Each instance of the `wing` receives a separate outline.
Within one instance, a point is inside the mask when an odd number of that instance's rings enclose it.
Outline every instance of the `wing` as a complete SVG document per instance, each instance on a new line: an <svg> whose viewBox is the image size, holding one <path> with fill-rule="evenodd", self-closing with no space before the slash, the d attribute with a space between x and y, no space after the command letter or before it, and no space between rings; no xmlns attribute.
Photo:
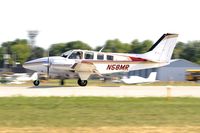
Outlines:
<svg viewBox="0 0 200 133"><path fill-rule="evenodd" d="M97 74L101 76L101 75L97 70L95 66L92 62L83 61L79 63L75 63L73 67L71 68L74 69L76 73L78 73L80 78L82 79L80 80L87 80L91 74Z"/></svg>

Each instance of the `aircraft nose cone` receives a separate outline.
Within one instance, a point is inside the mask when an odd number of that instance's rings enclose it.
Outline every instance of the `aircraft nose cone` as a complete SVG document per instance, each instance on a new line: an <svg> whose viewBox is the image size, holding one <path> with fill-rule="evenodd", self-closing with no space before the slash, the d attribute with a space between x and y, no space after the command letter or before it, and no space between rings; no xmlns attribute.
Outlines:
<svg viewBox="0 0 200 133"><path fill-rule="evenodd" d="M31 69L33 67L37 64L39 63L35 60L30 60L32 61L28 61L23 64L23 67L27 69Z"/></svg>
<svg viewBox="0 0 200 133"><path fill-rule="evenodd" d="M27 70L27 65L28 67L27 62L26 62L22 65L24 69L25 67Z"/></svg>
<svg viewBox="0 0 200 133"><path fill-rule="evenodd" d="M23 64L23 67L27 69L34 70L38 69L38 67L42 67L42 65L44 65L48 63L48 58L46 57L37 59L29 61L28 61Z"/></svg>

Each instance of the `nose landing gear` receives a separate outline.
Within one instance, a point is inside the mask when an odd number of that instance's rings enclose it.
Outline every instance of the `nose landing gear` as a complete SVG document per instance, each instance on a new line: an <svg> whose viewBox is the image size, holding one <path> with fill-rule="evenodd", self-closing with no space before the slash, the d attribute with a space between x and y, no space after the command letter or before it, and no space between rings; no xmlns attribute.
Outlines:
<svg viewBox="0 0 200 133"><path fill-rule="evenodd" d="M40 84L40 81L38 80L34 80L33 83L36 87L37 86Z"/></svg>
<svg viewBox="0 0 200 133"><path fill-rule="evenodd" d="M82 80L79 78L77 82L80 86L86 86L87 84L87 80Z"/></svg>

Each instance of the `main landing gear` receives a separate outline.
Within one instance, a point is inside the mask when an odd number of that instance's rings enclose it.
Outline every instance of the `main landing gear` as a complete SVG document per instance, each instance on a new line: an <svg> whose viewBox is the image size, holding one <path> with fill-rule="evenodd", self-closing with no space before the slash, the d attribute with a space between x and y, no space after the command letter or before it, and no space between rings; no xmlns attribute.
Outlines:
<svg viewBox="0 0 200 133"><path fill-rule="evenodd" d="M80 86L86 86L87 84L87 80L82 80L79 78L77 82Z"/></svg>
<svg viewBox="0 0 200 133"><path fill-rule="evenodd" d="M60 81L60 85L63 86L65 84L64 79L61 79Z"/></svg>
<svg viewBox="0 0 200 133"><path fill-rule="evenodd" d="M77 82L78 84L78 85L82 86L86 86L88 82L87 80L82 80L79 78ZM35 86L39 86L40 82L39 80L34 80L33 83ZM60 81L60 85L64 86L63 85L65 84L64 79L61 79Z"/></svg>
<svg viewBox="0 0 200 133"><path fill-rule="evenodd" d="M33 83L36 87L37 86L40 84L40 81L38 80L34 80Z"/></svg>

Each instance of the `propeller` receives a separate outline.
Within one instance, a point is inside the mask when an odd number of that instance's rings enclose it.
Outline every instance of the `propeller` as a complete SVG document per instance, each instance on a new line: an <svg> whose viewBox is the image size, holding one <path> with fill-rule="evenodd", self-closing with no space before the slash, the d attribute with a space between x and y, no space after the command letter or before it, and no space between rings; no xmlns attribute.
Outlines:
<svg viewBox="0 0 200 133"><path fill-rule="evenodd" d="M47 64L47 79L49 79L49 74L50 70L49 72L50 68L50 60L49 55L49 51L48 49L48 53Z"/></svg>

